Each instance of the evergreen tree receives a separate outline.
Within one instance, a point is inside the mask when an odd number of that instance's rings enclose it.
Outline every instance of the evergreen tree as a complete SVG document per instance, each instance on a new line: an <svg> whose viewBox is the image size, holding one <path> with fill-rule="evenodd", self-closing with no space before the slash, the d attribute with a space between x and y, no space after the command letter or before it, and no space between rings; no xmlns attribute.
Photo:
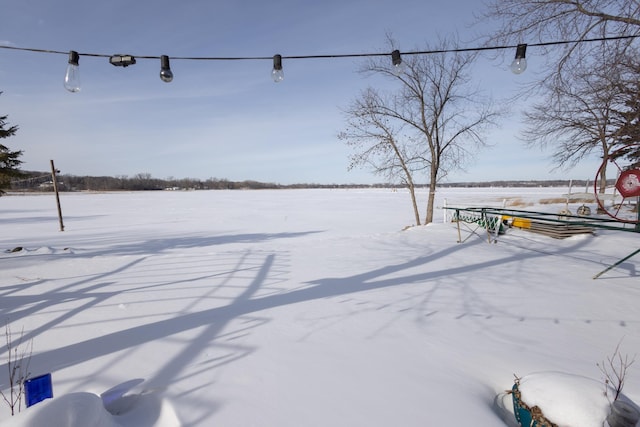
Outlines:
<svg viewBox="0 0 640 427"><path fill-rule="evenodd" d="M0 195L4 194L3 190L10 187L11 178L18 177L22 175L18 168L22 161L18 159L22 155L22 151L12 151L6 146L0 143ZM18 126L11 126L5 129L5 126L8 126L6 120L8 116L0 116L0 140L14 135L18 131Z"/></svg>
<svg viewBox="0 0 640 427"><path fill-rule="evenodd" d="M640 167L640 62L635 59L637 55L633 55L626 65L624 77L617 80L616 84L619 86L621 95L621 106L612 111L613 124L617 127L616 142L613 147L617 151L617 155L635 163L635 167Z"/></svg>

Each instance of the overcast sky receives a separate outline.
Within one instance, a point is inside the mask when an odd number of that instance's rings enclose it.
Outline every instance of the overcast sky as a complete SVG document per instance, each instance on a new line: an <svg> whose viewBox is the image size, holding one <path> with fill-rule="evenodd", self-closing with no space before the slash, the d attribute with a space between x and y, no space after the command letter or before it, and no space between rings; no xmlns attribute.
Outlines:
<svg viewBox="0 0 640 427"><path fill-rule="evenodd" d="M173 83L160 81L158 59L138 59L137 64L124 68L111 66L108 59L80 55L81 92L72 95L62 87L68 55L0 49L0 115L9 114L9 124L20 126L16 136L2 142L13 150L23 150L24 169L47 171L52 158L63 174L116 176L149 173L158 178L220 178L281 183L369 183L385 181L365 170L348 171L350 149L336 138L346 123L341 112L367 86L380 83L357 73L361 58L284 60L285 81L277 84L271 80L271 60L229 61L172 60ZM0 44L8 46L112 55L195 57L256 57L386 52L386 34L392 35L401 51L421 50L439 36L456 34L467 47L480 45L473 40L480 27L468 27L483 4L475 0L436 2L421 0L348 0L302 1L118 0L91 1L81 0L3 0ZM596 158L568 172L553 172L548 152L525 149L517 138L522 119L517 113L526 105L522 100L508 108L515 113L486 137L493 147L484 150L464 172L450 174L448 182L525 179L593 179L600 162ZM534 78L536 62L533 50L527 51L530 70L517 77L507 69L514 52L507 52L508 63L479 59L471 73L485 92L499 98L514 94L522 80Z"/></svg>

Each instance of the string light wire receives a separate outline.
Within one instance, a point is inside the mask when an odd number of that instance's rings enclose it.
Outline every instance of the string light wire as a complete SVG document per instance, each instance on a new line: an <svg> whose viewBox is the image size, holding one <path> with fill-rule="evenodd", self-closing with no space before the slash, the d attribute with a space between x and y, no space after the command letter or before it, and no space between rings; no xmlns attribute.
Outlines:
<svg viewBox="0 0 640 427"><path fill-rule="evenodd" d="M284 77L282 60L352 58L388 56L390 53L361 53L339 54L309 55L295 55L283 56L279 54L272 56L205 57L187 56L174 56L162 55L158 56L142 55L115 55L95 53L80 53L71 49L69 53L69 63L64 81L64 87L70 92L75 93L80 91L80 83L78 63L80 56L89 57L109 58L109 62L113 65L123 67L135 64L137 59L146 59L161 60L161 67L160 78L165 82L172 82L173 74L169 66L169 60L225 61L266 60L273 60L273 67L271 75L274 82L281 82ZM526 68L525 50L528 44L517 44L519 45L489 46L401 52L396 49L391 54L394 74L399 76L404 72L405 66L400 55L421 55L451 53L474 52L510 49L516 48L516 58L510 68L516 74L522 73ZM621 36L561 41L542 42L530 44L529 46L547 46L601 41L630 39L640 37L640 35L621 35ZM28 52L66 55L68 53L64 51L1 45L0 48Z"/></svg>
<svg viewBox="0 0 640 427"><path fill-rule="evenodd" d="M409 55L422 55L448 53L476 52L494 50L516 49L518 44L514 45L486 46L477 47L444 49L438 50L404 51L400 53L404 56ZM389 56L389 53L357 53L335 54L305 55L282 55L281 58L289 60L314 59L329 59ZM571 40L531 43L526 45L530 47L543 47L547 46L619 40L639 38L640 35L623 35L618 36ZM169 56L170 60L219 61L273 60L273 55L268 56L234 56L228 57L206 56ZM0 45L0 49L6 49L29 52L68 55L70 51L64 51L35 48L30 48L4 45ZM107 54L84 52L79 52L79 56L88 57L111 58L114 54ZM138 59L151 59L156 60L161 59L162 55L130 55Z"/></svg>

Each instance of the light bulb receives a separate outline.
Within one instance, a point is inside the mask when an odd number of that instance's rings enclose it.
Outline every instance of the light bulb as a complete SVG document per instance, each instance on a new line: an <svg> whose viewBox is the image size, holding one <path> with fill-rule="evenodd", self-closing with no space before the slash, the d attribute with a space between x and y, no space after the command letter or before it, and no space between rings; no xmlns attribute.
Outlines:
<svg viewBox="0 0 640 427"><path fill-rule="evenodd" d="M68 64L64 80L64 86L67 91L74 93L79 92L81 88L80 84L79 67L79 54L75 51L69 51L69 57Z"/></svg>
<svg viewBox="0 0 640 427"><path fill-rule="evenodd" d="M283 81L284 77L284 74L282 69L273 69L271 74L272 80L276 83Z"/></svg>
<svg viewBox="0 0 640 427"><path fill-rule="evenodd" d="M271 77L274 82L277 83L283 81L284 77L283 69L282 64L282 59L281 55L277 54L273 56L273 68L271 73Z"/></svg>
<svg viewBox="0 0 640 427"><path fill-rule="evenodd" d="M399 50L394 50L391 55L392 57L392 64L393 66L392 71L394 75L399 76L404 73L404 72L406 68L405 64L402 61L401 56Z"/></svg>
<svg viewBox="0 0 640 427"><path fill-rule="evenodd" d="M526 70L527 66L527 62L525 57L526 55L526 50L527 44L519 44L517 47L515 58L510 66L511 71L515 74L521 74Z"/></svg>
<svg viewBox="0 0 640 427"><path fill-rule="evenodd" d="M393 68L393 74L397 76L399 76L401 75L405 72L406 68L405 64L403 63L399 63L401 64L394 65Z"/></svg>
<svg viewBox="0 0 640 427"><path fill-rule="evenodd" d="M510 66L511 70L514 74L520 74L526 70L527 66L526 58L521 58L519 59L514 59Z"/></svg>
<svg viewBox="0 0 640 427"><path fill-rule="evenodd" d="M162 55L161 58L161 67L160 76L161 80L168 83L172 81L173 79L173 74L170 68L169 57L166 55Z"/></svg>

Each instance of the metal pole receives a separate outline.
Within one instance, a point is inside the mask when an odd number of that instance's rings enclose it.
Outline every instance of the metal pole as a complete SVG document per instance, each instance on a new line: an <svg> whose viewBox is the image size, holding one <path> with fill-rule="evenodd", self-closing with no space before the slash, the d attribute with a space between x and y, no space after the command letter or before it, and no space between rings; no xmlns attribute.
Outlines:
<svg viewBox="0 0 640 427"><path fill-rule="evenodd" d="M57 208L59 220L60 231L64 231L64 227L61 207L57 183L56 174L57 172L54 165L54 161L50 159L53 186L56 198Z"/></svg>
<svg viewBox="0 0 640 427"><path fill-rule="evenodd" d="M636 202L637 219L637 223L636 224L635 229L640 231L640 196L638 196Z"/></svg>
<svg viewBox="0 0 640 427"><path fill-rule="evenodd" d="M639 253L640 253L640 248L629 255L623 258L607 268L594 276L593 279L597 279L598 278L603 274L615 267L619 265L628 259Z"/></svg>

